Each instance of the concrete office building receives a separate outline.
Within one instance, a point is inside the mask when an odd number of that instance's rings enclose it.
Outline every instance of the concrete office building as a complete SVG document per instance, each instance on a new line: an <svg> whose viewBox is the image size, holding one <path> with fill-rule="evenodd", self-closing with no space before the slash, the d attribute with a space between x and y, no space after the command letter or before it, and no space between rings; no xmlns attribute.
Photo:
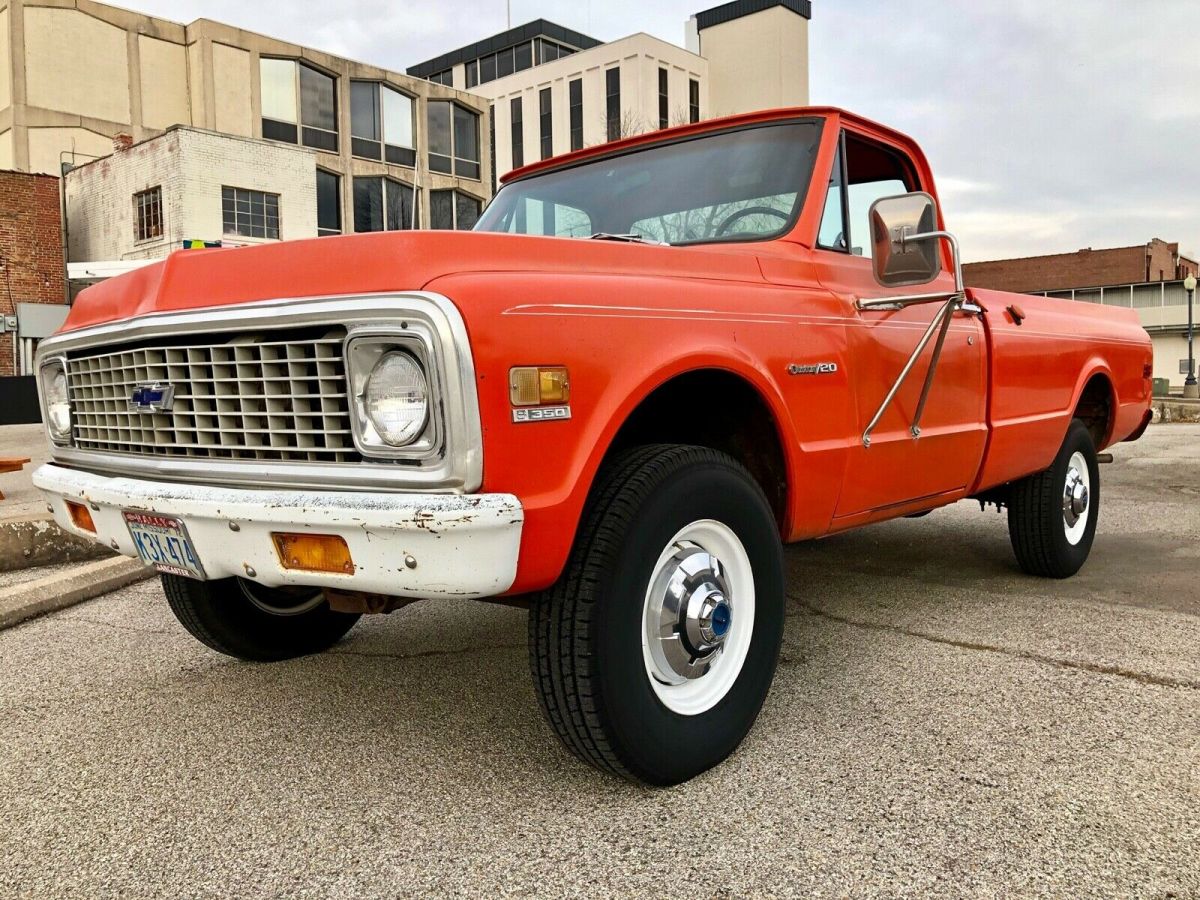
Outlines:
<svg viewBox="0 0 1200 900"><path fill-rule="evenodd" d="M312 150L314 189L321 202L319 230L330 233L410 227L414 190L419 196L416 222L422 227L465 227L490 195L487 103L459 90L203 19L185 25L86 0L10 0L0 8L0 168L53 174L112 152L113 138L125 133L138 143L178 124L250 139L264 139Z"/></svg>
<svg viewBox="0 0 1200 900"><path fill-rule="evenodd" d="M811 14L810 0L736 0L694 15L685 25L686 47L680 47L643 33L606 43L541 19L476 42L409 68L409 74L486 97L491 103L497 177L521 165L624 136L727 114L808 103L808 25Z"/></svg>

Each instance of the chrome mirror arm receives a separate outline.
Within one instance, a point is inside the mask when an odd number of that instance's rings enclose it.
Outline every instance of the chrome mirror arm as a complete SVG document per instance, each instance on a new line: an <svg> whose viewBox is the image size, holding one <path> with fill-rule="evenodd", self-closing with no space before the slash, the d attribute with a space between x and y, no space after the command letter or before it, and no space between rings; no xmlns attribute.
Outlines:
<svg viewBox="0 0 1200 900"><path fill-rule="evenodd" d="M944 344L954 312L961 308L966 300L958 241L950 232L941 231L907 234L902 231L899 240L902 250L907 242L944 239L950 243L954 267L955 291L947 297L946 293L937 293L857 301L859 309L899 308L946 298L944 303L932 320L863 433L862 437L863 447L871 447L871 434L903 385L936 331L938 336L910 429L911 436L915 439L920 436L920 425Z"/></svg>

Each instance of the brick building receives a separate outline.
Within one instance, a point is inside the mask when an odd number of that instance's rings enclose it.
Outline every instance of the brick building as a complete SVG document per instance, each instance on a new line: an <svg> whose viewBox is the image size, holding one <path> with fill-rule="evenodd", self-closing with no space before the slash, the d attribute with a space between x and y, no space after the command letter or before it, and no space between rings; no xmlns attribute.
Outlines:
<svg viewBox="0 0 1200 900"><path fill-rule="evenodd" d="M316 154L307 148L175 126L163 134L126 148L119 145L114 153L70 170L65 178L69 257L73 266L98 261L154 260L182 247L185 241L220 242L225 246L318 236L318 204L323 199L336 209L336 196L319 198L319 182L314 177ZM385 190L383 179L377 180L381 196Z"/></svg>
<svg viewBox="0 0 1200 900"><path fill-rule="evenodd" d="M1094 250L1087 248L1071 253L971 263L963 265L964 277L968 286L1026 293L1069 290L1107 285L1136 284L1179 280L1189 274L1200 275L1200 264L1180 254L1178 243L1169 243L1156 238L1146 244L1129 247Z"/></svg>
<svg viewBox="0 0 1200 900"><path fill-rule="evenodd" d="M0 170L0 320L0 377L24 374L21 361L32 349L31 343L43 335L27 323L23 335L17 324L18 320L40 318L26 312L30 304L50 304L60 306L65 313L66 292L62 239L59 179L49 176Z"/></svg>
<svg viewBox="0 0 1200 900"><path fill-rule="evenodd" d="M1187 295L1181 280L1190 274L1200 277L1200 263L1180 253L1178 244L1155 239L1145 244L1130 247L1095 250L1088 248L1072 253L964 264L964 278L968 286L1032 294L1134 309L1154 344L1153 376L1166 380L1173 389L1181 388L1186 371Z"/></svg>

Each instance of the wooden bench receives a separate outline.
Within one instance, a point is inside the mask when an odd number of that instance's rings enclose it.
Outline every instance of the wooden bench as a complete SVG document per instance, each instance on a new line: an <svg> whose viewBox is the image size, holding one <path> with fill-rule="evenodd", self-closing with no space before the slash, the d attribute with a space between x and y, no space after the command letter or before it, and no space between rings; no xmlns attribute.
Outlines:
<svg viewBox="0 0 1200 900"><path fill-rule="evenodd" d="M0 457L0 474L20 471L23 467L31 461L30 458L6 457ZM0 490L0 500L4 500L4 494Z"/></svg>

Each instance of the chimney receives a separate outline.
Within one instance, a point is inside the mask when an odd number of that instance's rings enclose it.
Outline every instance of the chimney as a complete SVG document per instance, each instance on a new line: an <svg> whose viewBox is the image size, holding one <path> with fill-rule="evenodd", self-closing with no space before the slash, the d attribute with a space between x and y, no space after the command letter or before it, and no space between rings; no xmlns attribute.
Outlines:
<svg viewBox="0 0 1200 900"><path fill-rule="evenodd" d="M133 139L132 135L125 133L117 133L113 139L113 144L114 152L120 152L129 149L133 143Z"/></svg>

